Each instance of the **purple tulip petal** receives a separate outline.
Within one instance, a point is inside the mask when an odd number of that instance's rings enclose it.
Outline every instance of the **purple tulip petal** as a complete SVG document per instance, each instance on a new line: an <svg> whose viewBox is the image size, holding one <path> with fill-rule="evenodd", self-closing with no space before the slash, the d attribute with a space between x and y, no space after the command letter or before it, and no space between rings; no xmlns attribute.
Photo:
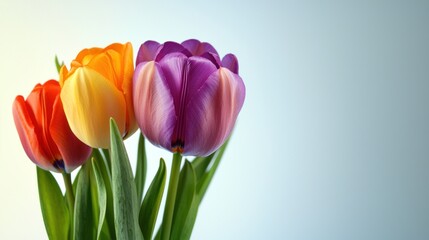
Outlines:
<svg viewBox="0 0 429 240"><path fill-rule="evenodd" d="M149 40L149 41L144 42L140 47L137 55L136 64L137 65L142 62L147 61L151 61L155 59L157 53L160 46L162 45L158 43L159 42Z"/></svg>
<svg viewBox="0 0 429 240"><path fill-rule="evenodd" d="M222 60L222 66L227 68L231 71L236 74L238 74L239 68L238 61L235 55L233 54L228 54L224 56Z"/></svg>
<svg viewBox="0 0 429 240"><path fill-rule="evenodd" d="M216 68L220 68L222 65L222 63L218 55L214 53L208 52L205 53L200 56L209 60L214 64L215 64Z"/></svg>
<svg viewBox="0 0 429 240"><path fill-rule="evenodd" d="M206 58L195 56L189 58L181 53L172 53L165 56L159 63L160 66L164 75L173 99L175 108L175 113L178 117L171 141L173 147L178 147L174 145L183 145L184 133L184 108L188 103L189 101L198 91L211 74L217 70L216 66Z"/></svg>
<svg viewBox="0 0 429 240"><path fill-rule="evenodd" d="M184 54L180 53L170 53L159 62L159 65L162 70L164 76L174 101L174 106L180 106L180 95L182 83L183 75L184 71L183 70L188 58ZM176 115L179 116L179 110L180 109L176 108Z"/></svg>
<svg viewBox="0 0 429 240"><path fill-rule="evenodd" d="M155 145L163 147L171 151L171 138L176 122L175 108L173 102L173 98L170 92L169 86L159 65L153 61L148 62L144 62L138 65L134 74L134 83L133 87L135 115L140 128L149 141Z"/></svg>
<svg viewBox="0 0 429 240"><path fill-rule="evenodd" d="M210 61L203 57L193 56L188 59L188 67L186 71L187 73L186 94L186 98L184 102L186 106L192 97L198 93L199 89L203 86L204 82L208 79L211 74L217 70L217 67Z"/></svg>
<svg viewBox="0 0 429 240"><path fill-rule="evenodd" d="M169 87L174 100L174 106L181 106L183 103L187 104L189 100L189 96L191 96L197 92L207 78L216 70L216 66L210 61L204 58L195 56L188 58L184 55L180 53L172 53L165 56L159 63ZM176 115L180 116L179 109L178 107L176 109Z"/></svg>
<svg viewBox="0 0 429 240"><path fill-rule="evenodd" d="M225 68L221 68L211 74L209 78L205 81L203 86L197 92L186 106L185 119L185 136L184 155L206 156L217 150L220 146L229 136L233 127L239 112L243 104L245 95L245 87L241 78L236 74Z"/></svg>
<svg viewBox="0 0 429 240"><path fill-rule="evenodd" d="M165 55L172 53L181 53L187 56L188 57L192 56L192 55L186 48L179 44L175 42L165 42L160 48L155 59L157 62L164 58Z"/></svg>
<svg viewBox="0 0 429 240"><path fill-rule="evenodd" d="M210 44L206 42L201 42L198 40L194 39L190 39L183 42L182 41L182 46L183 46L187 49L195 56L199 56L207 52L218 54L214 47Z"/></svg>

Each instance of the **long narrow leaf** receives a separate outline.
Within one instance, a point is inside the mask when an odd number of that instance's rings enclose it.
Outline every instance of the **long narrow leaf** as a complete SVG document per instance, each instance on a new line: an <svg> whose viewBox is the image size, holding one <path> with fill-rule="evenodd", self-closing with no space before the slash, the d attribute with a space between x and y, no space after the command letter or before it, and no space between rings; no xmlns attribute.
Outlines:
<svg viewBox="0 0 429 240"><path fill-rule="evenodd" d="M183 225L180 235L180 239L190 239L192 232L197 216L199 206L216 171L225 150L228 143L227 141L214 153L204 158L202 157L197 157L192 163L192 165L195 169L195 173L197 181L196 192L196 196L192 202ZM211 169L207 170L208 166Z"/></svg>
<svg viewBox="0 0 429 240"><path fill-rule="evenodd" d="M97 235L97 239L99 239L105 218L107 202L107 195L105 186L103 178L98 167L95 163L96 159L92 159L92 164L93 172L95 176L97 186L98 198L99 211L98 224Z"/></svg>
<svg viewBox="0 0 429 240"><path fill-rule="evenodd" d="M76 193L77 186L80 173L81 173L81 168L80 168L76 175L72 185L74 193ZM77 171L76 169L75 171Z"/></svg>
<svg viewBox="0 0 429 240"><path fill-rule="evenodd" d="M104 160L108 170L109 174L111 174L111 159L110 154L108 149L100 149L98 150L102 153L103 159Z"/></svg>
<svg viewBox="0 0 429 240"><path fill-rule="evenodd" d="M138 202L140 204L142 200L145 183L147 168L147 160L145 148L145 140L141 132L140 135L138 145L137 163L136 170L135 182L136 186Z"/></svg>
<svg viewBox="0 0 429 240"><path fill-rule="evenodd" d="M213 165L211 167L208 172L205 173L198 182L197 185L197 192L199 199L200 203L201 202L213 177L222 158L229 141L229 138L215 153Z"/></svg>
<svg viewBox="0 0 429 240"><path fill-rule="evenodd" d="M110 120L111 155L112 172L112 186L114 210L115 219L116 235L117 239L143 239L138 220L138 214L139 210L138 208L136 188L131 167L128 158L122 139L117 126L112 117Z"/></svg>
<svg viewBox="0 0 429 240"><path fill-rule="evenodd" d="M177 193L174 211L173 223L171 233L171 239L176 239L178 240L185 239L182 235L188 215L193 204L198 201L196 194L196 179L195 172L192 165L189 161L186 161L180 175L179 183Z"/></svg>
<svg viewBox="0 0 429 240"><path fill-rule="evenodd" d="M150 186L149 187L142 204L140 211L139 220L140 226L142 230L144 238L147 239L151 239L153 233L163 194L166 180L166 168L164 160L161 157L159 168Z"/></svg>
<svg viewBox="0 0 429 240"><path fill-rule="evenodd" d="M180 238L178 239L190 239L192 232L196 219L198 211L200 201L199 200L197 197L195 197L191 205L181 231Z"/></svg>
<svg viewBox="0 0 429 240"><path fill-rule="evenodd" d="M71 222L68 208L60 188L58 184L53 176L50 172L37 167L37 175L39 194L40 203L45 226L49 239L59 240L62 239L68 239Z"/></svg>
<svg viewBox="0 0 429 240"><path fill-rule="evenodd" d="M93 164L98 166L97 167L102 177L103 181L105 185L107 201L106 204L106 211L105 218L107 226L106 227L109 232L108 234L110 238L114 239L116 235L115 232L114 213L113 206L113 195L111 185L111 176L106 162L100 154L100 152L94 150L94 155L95 161L93 161Z"/></svg>
<svg viewBox="0 0 429 240"><path fill-rule="evenodd" d="M203 176L206 173L207 169L212 161L214 156L215 156L216 152L213 153L206 157L197 157L192 161L192 165L194 169L197 181L199 181Z"/></svg>
<svg viewBox="0 0 429 240"><path fill-rule="evenodd" d="M92 201L91 195L90 176L91 172L90 165L90 160L82 166L77 186L76 195L74 217L74 239L95 239L96 235L96 232L94 228L95 224L95 220L93 214L94 211Z"/></svg>

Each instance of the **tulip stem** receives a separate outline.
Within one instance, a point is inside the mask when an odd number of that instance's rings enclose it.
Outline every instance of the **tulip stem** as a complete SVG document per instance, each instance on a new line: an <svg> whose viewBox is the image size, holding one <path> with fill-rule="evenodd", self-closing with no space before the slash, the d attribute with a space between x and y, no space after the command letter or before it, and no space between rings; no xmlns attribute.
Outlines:
<svg viewBox="0 0 429 240"><path fill-rule="evenodd" d="M75 198L73 190L71 178L71 174L64 172L62 173L66 189L66 196L71 214L71 216L74 212L74 206Z"/></svg>
<svg viewBox="0 0 429 240"><path fill-rule="evenodd" d="M180 169L182 157L180 153L174 153L173 157L172 166L170 177L168 190L165 208L162 225L162 235L161 235L163 240L169 240L170 238L171 229L173 217L175 203L178 184L179 181Z"/></svg>

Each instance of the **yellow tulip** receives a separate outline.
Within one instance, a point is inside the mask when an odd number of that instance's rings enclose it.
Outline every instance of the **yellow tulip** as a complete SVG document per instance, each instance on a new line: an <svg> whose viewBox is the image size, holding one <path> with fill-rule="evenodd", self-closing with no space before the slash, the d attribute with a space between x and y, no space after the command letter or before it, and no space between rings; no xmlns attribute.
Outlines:
<svg viewBox="0 0 429 240"><path fill-rule="evenodd" d="M92 147L101 148L107 148L110 146L109 127L109 118L114 118L123 137L125 138L133 134L136 130L137 126L134 113L132 95L132 82L134 69L133 58L133 51L131 43L121 44L115 43L103 48L92 48L82 50L72 62L69 71L64 65L60 72L61 98L64 107L64 111L72 131L81 141Z"/></svg>

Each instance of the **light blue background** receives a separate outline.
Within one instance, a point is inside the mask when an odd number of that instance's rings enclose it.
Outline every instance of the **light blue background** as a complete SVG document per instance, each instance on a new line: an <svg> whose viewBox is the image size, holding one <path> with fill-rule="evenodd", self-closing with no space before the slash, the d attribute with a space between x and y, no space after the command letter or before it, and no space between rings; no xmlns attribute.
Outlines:
<svg viewBox="0 0 429 240"><path fill-rule="evenodd" d="M102 47L114 42L132 42L136 53L140 43L149 39L182 41L191 37L210 42L223 54L233 52L239 58L241 75L247 87L247 96L231 143L200 209L192 239L324 239L328 240L357 239L429 239L429 1L120 1L9 1L0 2L0 75L1 81L0 158L0 239L46 239L38 202L35 169L22 150L12 119L11 104L17 94L27 95L36 83L57 77L53 63L55 53L68 64L82 48L96 46ZM149 178L153 175L160 156L171 158L166 152L150 147L150 165ZM126 141L131 159L135 158L136 136Z"/></svg>

